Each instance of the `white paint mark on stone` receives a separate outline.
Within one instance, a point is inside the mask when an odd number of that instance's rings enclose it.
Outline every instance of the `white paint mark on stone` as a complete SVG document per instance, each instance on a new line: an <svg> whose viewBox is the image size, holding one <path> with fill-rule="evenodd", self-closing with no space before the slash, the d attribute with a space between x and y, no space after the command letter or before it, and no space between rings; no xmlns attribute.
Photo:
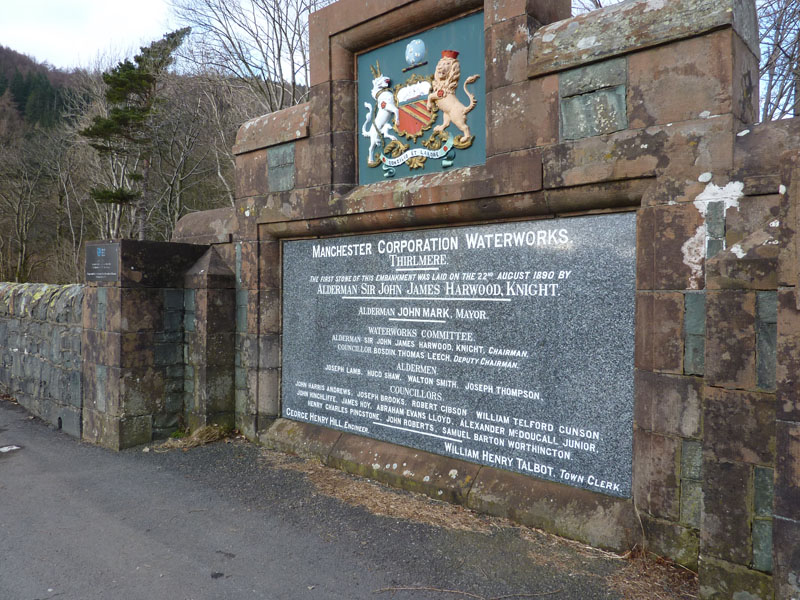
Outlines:
<svg viewBox="0 0 800 600"><path fill-rule="evenodd" d="M730 248L730 250L737 258L742 259L746 254L746 252L744 251L739 243L737 243Z"/></svg>
<svg viewBox="0 0 800 600"><path fill-rule="evenodd" d="M458 475L458 471L456 469L452 469L449 471L449 475L452 479L456 479Z"/></svg>
<svg viewBox="0 0 800 600"><path fill-rule="evenodd" d="M599 45L596 36L589 36L579 40L576 45L578 49L585 50L593 47Z"/></svg>
<svg viewBox="0 0 800 600"><path fill-rule="evenodd" d="M506 47L506 52L511 52L513 49L513 44L509 43Z"/></svg>
<svg viewBox="0 0 800 600"><path fill-rule="evenodd" d="M783 195L786 193L787 189L785 185L780 185L779 188L779 192L782 196Z"/></svg>
<svg viewBox="0 0 800 600"><path fill-rule="evenodd" d="M702 173L698 178L698 181L702 183L707 183L711 181L712 177L712 173L708 172L704 172L706 173Z"/></svg>
<svg viewBox="0 0 800 600"><path fill-rule="evenodd" d="M14 445L10 445L6 446L0 447L0 453L6 453L17 450L22 449L18 446Z"/></svg>
<svg viewBox="0 0 800 600"><path fill-rule="evenodd" d="M705 245L707 228L705 222L697 228L694 235L685 242L681 248L683 255L683 261L690 269L692 273L689 284L689 289L699 289L699 281L702 274L702 266L705 255Z"/></svg>
<svg viewBox="0 0 800 600"><path fill-rule="evenodd" d="M250 210L248 209L244 211L246 212L244 213L246 217L249 217L250 215Z"/></svg>
<svg viewBox="0 0 800 600"><path fill-rule="evenodd" d="M744 130L738 133L737 134L738 137L742 137L748 135L750 132L749 128Z"/></svg>
<svg viewBox="0 0 800 600"><path fill-rule="evenodd" d="M702 119L706 119L710 117L711 115L710 111L707 110L702 112L697 116Z"/></svg>
<svg viewBox="0 0 800 600"><path fill-rule="evenodd" d="M640 147L642 149L646 149L648 148L648 144L641 144Z"/></svg>
<svg viewBox="0 0 800 600"><path fill-rule="evenodd" d="M694 235L682 245L683 261L690 269L692 273L689 285L689 289L699 289L700 280L703 272L703 262L705 258L705 252L707 229L705 221L709 205L713 202L723 202L723 216L729 208L739 209L739 202L743 195L744 183L734 181L721 188L709 182L704 191L696 197L694 204L703 218L703 222L697 229Z"/></svg>
<svg viewBox="0 0 800 600"><path fill-rule="evenodd" d="M778 220L773 220L769 225L770 227L775 228L779 227L780 223L780 221Z"/></svg>

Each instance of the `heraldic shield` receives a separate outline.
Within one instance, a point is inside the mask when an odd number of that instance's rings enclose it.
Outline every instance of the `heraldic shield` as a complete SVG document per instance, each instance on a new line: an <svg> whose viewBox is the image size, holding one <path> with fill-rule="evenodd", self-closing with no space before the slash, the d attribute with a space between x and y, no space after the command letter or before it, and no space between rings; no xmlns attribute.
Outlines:
<svg viewBox="0 0 800 600"><path fill-rule="evenodd" d="M415 140L426 131L431 128L436 119L437 107L429 107L427 101L432 85L430 80L414 75L406 83L396 86L395 96L399 110L399 116L395 125L395 130L408 139Z"/></svg>
<svg viewBox="0 0 800 600"><path fill-rule="evenodd" d="M390 178L428 173L451 168L485 163L485 92L482 80L484 65L482 13L477 13L358 56L358 101L361 127L358 146L359 182L363 184Z"/></svg>

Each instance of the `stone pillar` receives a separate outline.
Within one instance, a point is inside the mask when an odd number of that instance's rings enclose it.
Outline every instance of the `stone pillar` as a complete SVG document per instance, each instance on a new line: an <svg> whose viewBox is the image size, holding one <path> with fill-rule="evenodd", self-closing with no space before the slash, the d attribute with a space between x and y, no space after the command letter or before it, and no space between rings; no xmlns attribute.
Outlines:
<svg viewBox="0 0 800 600"><path fill-rule="evenodd" d="M783 227L791 232L786 251L782 254L781 272L787 274L789 280L778 290L777 359L778 363L775 442L777 458L774 477L774 506L771 498L765 496L762 503L773 510L772 528L775 598L800 598L800 489L800 398L798 394L798 381L800 377L800 289L798 279L798 227L797 212L800 205L800 152L785 161L781 186L784 221ZM768 487L772 480L763 484Z"/></svg>
<svg viewBox="0 0 800 600"><path fill-rule="evenodd" d="M183 273L206 251L207 246L161 242L144 242L123 239L119 243L118 277L116 281L88 283L83 302L83 366L84 388L83 434L85 440L117 450L167 436L178 427L183 408Z"/></svg>
<svg viewBox="0 0 800 600"><path fill-rule="evenodd" d="M184 352L185 362L185 422L191 430L207 425L217 425L229 428L234 428L234 380L236 296L234 275L213 245L205 254L185 275L185 348Z"/></svg>

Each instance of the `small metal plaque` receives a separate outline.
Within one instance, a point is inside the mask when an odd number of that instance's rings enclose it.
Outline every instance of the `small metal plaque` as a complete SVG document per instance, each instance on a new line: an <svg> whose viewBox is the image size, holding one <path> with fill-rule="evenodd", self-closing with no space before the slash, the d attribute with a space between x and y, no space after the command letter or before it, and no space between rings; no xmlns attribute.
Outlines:
<svg viewBox="0 0 800 600"><path fill-rule="evenodd" d="M620 497L631 497L636 214L627 213L527 222L284 242L283 249L283 309L282 416Z"/></svg>
<svg viewBox="0 0 800 600"><path fill-rule="evenodd" d="M86 248L85 273L86 281L119 281L119 243L87 243Z"/></svg>

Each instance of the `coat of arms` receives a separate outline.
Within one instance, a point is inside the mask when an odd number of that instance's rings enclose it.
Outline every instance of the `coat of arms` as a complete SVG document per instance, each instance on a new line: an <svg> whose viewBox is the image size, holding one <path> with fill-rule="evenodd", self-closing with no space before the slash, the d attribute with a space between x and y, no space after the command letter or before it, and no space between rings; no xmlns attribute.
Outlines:
<svg viewBox="0 0 800 600"><path fill-rule="evenodd" d="M384 177L393 177L397 166L405 163L411 170L423 168L427 160L440 160L443 168L451 167L456 161L456 151L469 148L475 140L468 123L468 114L476 107L477 99L468 87L480 77L477 73L464 79L462 89L468 101L465 105L456 95L461 78L461 68L458 51L448 49L443 51L432 75L413 74L392 88L392 78L381 72L380 63L370 67L373 79L371 93L374 103L365 102L366 115L360 133L370 141L366 165L371 168L382 166ZM418 38L407 43L405 55L407 66L402 73L427 65L425 43Z"/></svg>

